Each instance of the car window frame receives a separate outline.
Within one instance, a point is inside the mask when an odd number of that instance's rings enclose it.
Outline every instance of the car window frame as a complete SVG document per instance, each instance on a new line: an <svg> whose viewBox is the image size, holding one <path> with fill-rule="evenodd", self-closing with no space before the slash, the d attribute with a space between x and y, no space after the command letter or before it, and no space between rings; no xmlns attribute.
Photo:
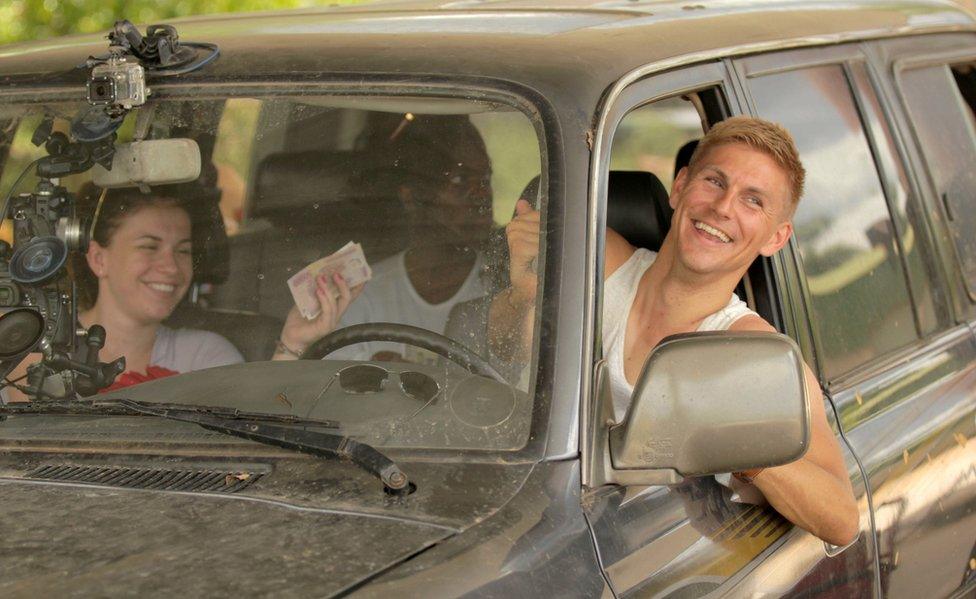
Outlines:
<svg viewBox="0 0 976 599"><path fill-rule="evenodd" d="M596 137L591 166L589 196L587 298L589 302L589 320L584 323L586 334L590 336L583 349L588 353L586 361L594 385L585 386L580 419L583 504L599 504L597 520L587 517L605 577L615 592L624 594L639 592L652 578L645 559L647 552L663 549L666 561L676 557L686 546L669 544L668 534L678 534L692 543L697 533L690 521L677 515L676 528L643 531L657 536L614 536L620 532L609 523L619 516L623 522L643 523L642 519L652 519L669 505L677 506L680 501L674 488L662 485L620 488L609 491L604 487L597 487L592 472L592 459L606 451L606 447L597 445L597 429L608 425L598 418L596 410L601 400L600 382L605 374L606 358L602 356L602 319L604 280L605 233L610 159L613 147L613 137L622 121L635 109L688 92L718 87L723 103L723 118L743 113L728 62L721 60L705 63L695 63L665 72L652 72L620 89L618 95L611 94L607 107L599 114L600 124ZM745 565L723 583L723 588L730 588L750 566L784 545L790 537L789 526L771 529L772 539L762 548L733 546L725 548L731 553L741 550ZM616 552L617 561L609 565L604 559L613 559L600 552L610 549ZM620 504L602 504L608 497L607 493L621 498Z"/></svg>
<svg viewBox="0 0 976 599"><path fill-rule="evenodd" d="M717 87L723 92L727 117L743 113L734 85L734 77L722 59L685 65L671 70L654 71L650 64L648 72L605 98L605 105L598 113L599 125L592 150L591 174L589 178L588 209L586 297L588 318L584 320L585 385L580 406L580 425L583 485L588 486L591 479L589 469L590 457L603 449L594 445L595 427L603 425L595 415L599 391L592 383L599 379L595 374L604 360L602 338L605 238L609 169L614 136L620 124L631 111L659 100L694 91Z"/></svg>
<svg viewBox="0 0 976 599"><path fill-rule="evenodd" d="M934 236L943 261L946 280L956 282L949 285L953 298L955 323L976 319L976 296L965 283L961 262L956 245L952 240L944 205L940 199L936 179L930 170L927 156L917 127L911 116L909 102L904 92L903 75L905 71L940 66L951 68L953 64L968 62L976 65L976 49L960 47L929 51L907 56L903 40L893 40L888 44L893 54L891 64L891 85L903 116L904 128L911 140L915 164L914 175L919 191L919 198L925 203L931 224L940 234Z"/></svg>

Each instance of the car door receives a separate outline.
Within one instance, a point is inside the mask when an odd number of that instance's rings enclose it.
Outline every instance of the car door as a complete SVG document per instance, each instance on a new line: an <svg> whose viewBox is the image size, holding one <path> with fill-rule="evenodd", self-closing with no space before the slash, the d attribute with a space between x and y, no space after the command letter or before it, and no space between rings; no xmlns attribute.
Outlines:
<svg viewBox="0 0 976 599"><path fill-rule="evenodd" d="M938 336L961 335L965 328L976 329L976 172L973 168L976 158L976 35L960 34L878 42L870 48L892 99L892 109L901 124L918 191L918 201L931 221L939 267L947 283L943 290L950 313ZM889 584L892 596L910 596L918 590L920 581L930 581L937 590L960 595L976 592L976 455L976 442L972 442L976 420L976 385L973 380L973 353L968 353L968 363L950 380L952 401L944 400L948 416L942 420L948 425L942 432L942 451L930 458L941 466L942 476L927 489L936 499L925 514L897 522L883 541L891 546L886 550L903 556L916 554L928 547L939 547L939 568L925 567L925 560L902 562L893 570ZM887 482L888 487L907 485L919 474L907 473Z"/></svg>
<svg viewBox="0 0 976 599"><path fill-rule="evenodd" d="M845 447L846 458L863 511L863 533L852 547L831 557L821 541L791 525L771 508L730 501L731 492L712 477L688 479L676 486L627 487L607 486L585 489L583 504L606 576L617 596L691 596L730 591L778 595L816 589L843 595L870 594L875 587L875 557L865 490L856 460ZM604 126L606 155L600 157L602 171L609 216L623 196L608 171L650 171L668 189L675 170L687 156L686 146L703 135L702 122L714 122L741 110L727 63L717 61L645 78L611 96ZM783 269L776 261L758 261L739 289L739 294L780 326L785 325L776 303L786 290L774 273ZM597 361L595 381L605 379L605 360ZM663 199L647 196L647 211L656 210L652 203ZM584 419L584 427L599 425L593 418ZM593 394L607 392L599 384ZM596 226L600 232L604 223L601 217Z"/></svg>
<svg viewBox="0 0 976 599"><path fill-rule="evenodd" d="M881 593L893 597L947 596L957 589L968 569L974 540L973 479L973 390L976 386L976 348L969 328L955 316L935 238L941 235L926 218L933 212L906 165L902 134L891 123L885 100L891 96L878 86L889 74L874 68L863 46L849 45L826 50L803 50L744 59L736 63L751 111L785 125L794 135L807 171L807 190L795 216L794 265L798 287L797 319L807 321L817 373L837 412L841 428L867 473L877 537Z"/></svg>

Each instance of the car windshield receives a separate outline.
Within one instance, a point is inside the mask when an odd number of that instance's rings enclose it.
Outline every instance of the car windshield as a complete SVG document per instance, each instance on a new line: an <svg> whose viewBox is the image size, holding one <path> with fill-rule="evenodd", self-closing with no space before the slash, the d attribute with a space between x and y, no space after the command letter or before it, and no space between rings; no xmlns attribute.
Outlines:
<svg viewBox="0 0 976 599"><path fill-rule="evenodd" d="M489 347L489 314L493 297L510 284L506 228L522 196L542 211L539 178L544 171L537 125L527 114L503 102L424 96L276 95L155 99L125 116L116 145L135 140L192 140L200 152L200 175L194 181L112 189L92 170L55 179L41 179L28 165L52 152L51 140L88 107L84 102L8 104L0 111L2 175L0 191L13 194L0 236L11 273L0 270L0 312L26 306L52 320L52 306L68 294L76 307L62 309L61 321L76 313L75 329L104 326L107 340L98 357L103 363L125 356L126 369L104 393L146 401L232 407L254 412L284 413L342 423L349 434L386 446L512 450L522 447L529 436L534 350L526 350L524 358L499 359ZM59 197L76 207L81 243L73 241L70 220L51 225L50 234L69 240L65 268L55 277L29 284L11 275L26 259L16 251L31 238L44 236L23 222L40 223ZM36 352L7 376L26 387L26 366L41 359ZM84 364L88 356L85 337L74 338L70 357ZM172 152L145 160L165 172L174 159ZM9 385L3 392L5 402L25 399ZM69 326L61 326L61 345L70 342Z"/></svg>

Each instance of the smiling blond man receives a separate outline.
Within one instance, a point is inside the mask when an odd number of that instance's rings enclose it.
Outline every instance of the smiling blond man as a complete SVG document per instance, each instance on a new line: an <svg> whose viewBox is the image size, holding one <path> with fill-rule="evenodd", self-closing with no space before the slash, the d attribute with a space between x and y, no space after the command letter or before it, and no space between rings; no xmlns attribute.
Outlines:
<svg viewBox="0 0 976 599"><path fill-rule="evenodd" d="M776 332L773 327L745 305L733 291L757 256L772 256L788 242L793 230L791 219L802 193L805 173L792 138L784 128L765 120L736 116L716 124L700 142L688 166L677 174L669 200L674 212L671 227L658 253L632 246L621 236L608 228L606 238L603 337L618 421L626 413L636 380L651 350L668 335L706 330L757 331ZM736 473L734 485L742 496L761 496L789 520L828 542L845 546L858 532L858 510L837 441L827 423L823 399L815 376L806 368L807 384L811 391L812 437L809 451L798 461L779 467ZM523 338L534 309L537 277L532 268L539 246L539 213L520 200L516 216L507 227L512 286L499 294L491 308L493 349L501 355L519 353L504 341Z"/></svg>

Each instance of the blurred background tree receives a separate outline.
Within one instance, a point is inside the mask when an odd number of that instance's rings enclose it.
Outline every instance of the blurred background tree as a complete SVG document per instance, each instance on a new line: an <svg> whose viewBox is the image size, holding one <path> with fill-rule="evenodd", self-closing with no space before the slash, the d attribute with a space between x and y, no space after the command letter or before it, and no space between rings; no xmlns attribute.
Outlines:
<svg viewBox="0 0 976 599"><path fill-rule="evenodd" d="M141 25L150 24L177 17L205 14L268 10L356 3L358 0L0 0L0 44L48 38L77 33L108 32L116 20L124 18Z"/></svg>

